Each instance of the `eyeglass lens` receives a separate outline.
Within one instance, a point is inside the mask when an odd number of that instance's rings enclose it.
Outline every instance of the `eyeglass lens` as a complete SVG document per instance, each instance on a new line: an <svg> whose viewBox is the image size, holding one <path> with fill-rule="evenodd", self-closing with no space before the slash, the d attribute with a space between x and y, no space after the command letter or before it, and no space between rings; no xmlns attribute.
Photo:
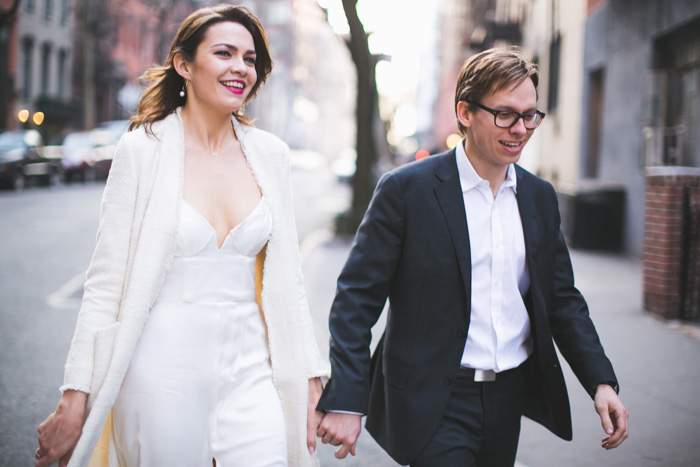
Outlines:
<svg viewBox="0 0 700 467"><path fill-rule="evenodd" d="M515 112L501 111L495 117L495 123L498 127L505 128L509 128L515 125L521 116ZM541 115L535 112L522 115L523 122L526 129L536 129L541 120Z"/></svg>

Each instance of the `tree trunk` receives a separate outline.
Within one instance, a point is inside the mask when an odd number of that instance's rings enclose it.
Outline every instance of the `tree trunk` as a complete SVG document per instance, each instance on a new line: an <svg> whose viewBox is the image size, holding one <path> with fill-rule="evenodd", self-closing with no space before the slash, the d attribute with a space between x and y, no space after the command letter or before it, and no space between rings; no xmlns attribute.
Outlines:
<svg viewBox="0 0 700 467"><path fill-rule="evenodd" d="M377 104L377 94L375 76L375 60L369 50L367 35L357 13L356 6L358 0L343 0L343 6L350 30L350 37L347 43L357 72L356 135L356 149L357 153L356 170L353 180L353 196L351 209L344 218L339 219L336 226L339 233L354 233L362 219L371 199L375 183L373 168L377 158L377 152L374 134L375 108Z"/></svg>

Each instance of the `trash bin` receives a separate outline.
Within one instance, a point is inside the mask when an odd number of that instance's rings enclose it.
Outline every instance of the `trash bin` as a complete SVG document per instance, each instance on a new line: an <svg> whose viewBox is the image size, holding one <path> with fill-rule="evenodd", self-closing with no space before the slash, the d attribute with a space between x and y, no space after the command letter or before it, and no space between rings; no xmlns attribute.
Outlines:
<svg viewBox="0 0 700 467"><path fill-rule="evenodd" d="M565 192L558 192L562 222L562 230L570 247L581 249L620 251L623 247L623 242L626 192L623 185L593 180L580 182L576 188Z"/></svg>

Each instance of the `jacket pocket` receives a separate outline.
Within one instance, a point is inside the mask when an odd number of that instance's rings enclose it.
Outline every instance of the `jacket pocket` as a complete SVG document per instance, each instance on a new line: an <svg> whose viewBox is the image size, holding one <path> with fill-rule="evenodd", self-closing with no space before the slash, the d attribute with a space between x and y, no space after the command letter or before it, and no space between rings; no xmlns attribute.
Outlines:
<svg viewBox="0 0 700 467"><path fill-rule="evenodd" d="M95 335L94 355L94 359L92 379L90 387L90 393L87 404L89 409L102 386L111 362L114 345L119 323L115 322L98 330Z"/></svg>
<svg viewBox="0 0 700 467"><path fill-rule="evenodd" d="M386 381L389 385L398 389L402 389L406 386L410 373L410 367L398 362L395 360L388 358L385 363L384 374Z"/></svg>

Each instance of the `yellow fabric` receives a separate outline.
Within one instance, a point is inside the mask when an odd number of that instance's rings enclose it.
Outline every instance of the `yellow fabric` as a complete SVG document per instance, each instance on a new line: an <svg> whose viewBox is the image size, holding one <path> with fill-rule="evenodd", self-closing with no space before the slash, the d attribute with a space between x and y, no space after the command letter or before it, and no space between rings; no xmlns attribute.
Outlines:
<svg viewBox="0 0 700 467"><path fill-rule="evenodd" d="M256 257L255 272L256 300L259 306L264 319L264 313L262 305L262 296L263 270L265 260L266 256L266 250L267 246L266 245Z"/></svg>
<svg viewBox="0 0 700 467"><path fill-rule="evenodd" d="M112 422L112 409L110 411L100 436L91 456L88 467L107 467L109 464L109 455L110 441Z"/></svg>

